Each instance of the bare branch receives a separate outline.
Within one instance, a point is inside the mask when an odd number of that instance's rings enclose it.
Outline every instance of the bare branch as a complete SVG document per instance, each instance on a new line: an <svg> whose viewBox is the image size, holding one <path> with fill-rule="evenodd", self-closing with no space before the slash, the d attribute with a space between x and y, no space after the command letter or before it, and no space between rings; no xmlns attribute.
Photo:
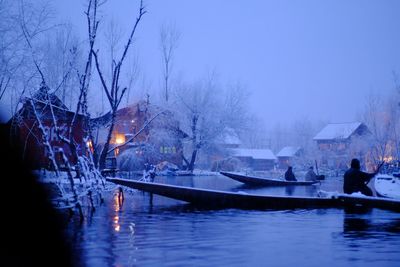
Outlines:
<svg viewBox="0 0 400 267"><path fill-rule="evenodd" d="M112 152L116 149L120 148L124 146L132 141L147 128L152 121L162 114L166 112L164 111L158 113L154 116L148 121L144 124L142 128L132 137L130 138L122 144L115 147L109 150L108 150L107 154Z"/></svg>
<svg viewBox="0 0 400 267"><path fill-rule="evenodd" d="M106 93L108 99L110 103L111 105L113 101L113 100L112 96L110 94L104 78L100 69L99 63L98 61L98 57L96 52L92 50L93 56L94 54L95 61L95 65L101 81L103 88Z"/></svg>

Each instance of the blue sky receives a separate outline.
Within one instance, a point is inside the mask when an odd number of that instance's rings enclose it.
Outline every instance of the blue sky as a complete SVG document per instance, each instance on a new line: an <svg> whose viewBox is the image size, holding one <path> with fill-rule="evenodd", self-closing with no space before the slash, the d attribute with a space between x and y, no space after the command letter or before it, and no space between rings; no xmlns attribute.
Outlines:
<svg viewBox="0 0 400 267"><path fill-rule="evenodd" d="M136 46L135 50L139 56L141 71L154 89L159 85L161 76L161 62L158 44L160 26L165 22L174 23L181 33L180 45L177 51L175 67L175 73L183 76L187 80L195 80L201 78L210 70L216 70L222 82L231 82L242 81L251 93L251 102L252 110L260 115L269 126L278 122L284 123L303 118L341 122L353 121L365 103L365 99L370 92L388 93L394 86L392 71L400 73L400 17L397 13L400 9L400 1L273 1L207 0L197 1L173 0L163 1L147 0L147 12L137 33ZM109 0L103 9L104 27L110 19L117 21L127 31L137 15L137 1L125 0ZM85 0L72 0L68 1L54 0L54 6L59 12L60 18L70 19L83 35L86 29L83 13Z"/></svg>

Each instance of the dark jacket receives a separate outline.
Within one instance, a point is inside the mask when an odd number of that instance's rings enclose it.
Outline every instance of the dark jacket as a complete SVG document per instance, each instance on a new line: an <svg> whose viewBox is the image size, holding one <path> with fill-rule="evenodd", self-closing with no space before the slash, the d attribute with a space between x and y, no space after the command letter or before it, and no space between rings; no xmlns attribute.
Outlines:
<svg viewBox="0 0 400 267"><path fill-rule="evenodd" d="M356 168L349 168L344 175L344 180L343 189L344 193L351 194L355 192L363 192L367 186L367 184L370 180L376 173L367 173L363 172Z"/></svg>
<svg viewBox="0 0 400 267"><path fill-rule="evenodd" d="M312 169L308 171L305 176L305 181L315 181L317 180L317 176L315 172Z"/></svg>
<svg viewBox="0 0 400 267"><path fill-rule="evenodd" d="M291 168L289 168L285 173L285 179L288 181L297 181L297 179L295 177L294 173L293 173Z"/></svg>

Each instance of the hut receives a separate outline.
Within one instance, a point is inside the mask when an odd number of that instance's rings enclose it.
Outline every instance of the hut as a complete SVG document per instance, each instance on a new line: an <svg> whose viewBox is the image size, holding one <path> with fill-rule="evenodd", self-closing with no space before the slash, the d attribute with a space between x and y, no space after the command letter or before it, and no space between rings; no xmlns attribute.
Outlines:
<svg viewBox="0 0 400 267"><path fill-rule="evenodd" d="M85 154L87 150L88 141L85 128L88 121L85 116L70 111L55 94L49 93L46 85L42 85L40 89L31 97L23 99L22 106L11 119L7 123L11 133L11 137L14 142L18 142L22 148L24 158L28 160L34 169L39 169L43 168L50 169L52 164L49 157L49 149L45 146L45 142L48 142L55 155L56 164L60 167L65 166L65 159L73 166L77 163L77 156ZM63 138L69 139L70 128L72 133L71 140L74 144L74 149ZM39 127L41 123L43 128Z"/></svg>
<svg viewBox="0 0 400 267"><path fill-rule="evenodd" d="M367 145L366 143L371 133L366 125L360 122L352 122L348 123L331 123L326 125L313 139L316 142L320 156L320 164L329 167L339 169L345 169L351 157L361 157L361 161L366 154Z"/></svg>
<svg viewBox="0 0 400 267"><path fill-rule="evenodd" d="M236 148L231 150L233 156L241 161L246 168L249 168L255 171L265 171L273 169L275 165L277 158L270 149L252 149Z"/></svg>
<svg viewBox="0 0 400 267"><path fill-rule="evenodd" d="M302 151L301 147L286 146L279 151L276 156L277 156L278 162L278 167L281 169L287 169L288 166L294 166L297 161L302 154L303 149Z"/></svg>

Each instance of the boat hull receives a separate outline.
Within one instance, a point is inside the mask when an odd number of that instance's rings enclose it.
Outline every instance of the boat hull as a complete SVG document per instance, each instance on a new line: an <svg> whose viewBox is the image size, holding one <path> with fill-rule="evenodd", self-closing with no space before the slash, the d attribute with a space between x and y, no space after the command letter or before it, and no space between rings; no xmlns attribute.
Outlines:
<svg viewBox="0 0 400 267"><path fill-rule="evenodd" d="M320 182L318 181L289 181L274 179L270 179L252 176L244 175L236 173L226 172L219 172L223 175L237 181L244 183L248 185L257 186L298 186L306 186L316 184Z"/></svg>
<svg viewBox="0 0 400 267"><path fill-rule="evenodd" d="M107 181L117 184L170 198L183 201L188 202L196 206L210 208L230 208L253 209L295 209L299 208L303 209L316 208L335 208L361 206L368 208L378 208L400 212L400 201L381 198L351 196L353 195L338 194L331 197L305 197L283 196L261 195L242 193L203 189L155 183L141 182L132 180L113 178L107 178Z"/></svg>
<svg viewBox="0 0 400 267"><path fill-rule="evenodd" d="M400 178L390 175L381 175L383 174L376 176L374 179L374 187L376 192L378 196L389 198L397 199L400 200Z"/></svg>

